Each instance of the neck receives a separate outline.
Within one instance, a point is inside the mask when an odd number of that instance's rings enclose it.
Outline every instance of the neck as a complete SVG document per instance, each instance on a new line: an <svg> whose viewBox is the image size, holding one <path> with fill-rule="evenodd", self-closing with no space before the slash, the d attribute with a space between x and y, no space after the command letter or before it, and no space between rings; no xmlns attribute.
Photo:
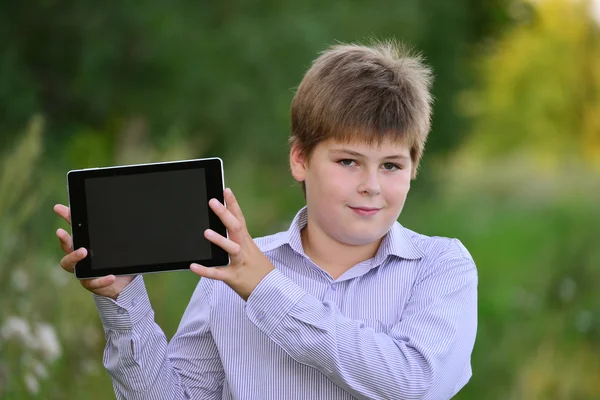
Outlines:
<svg viewBox="0 0 600 400"><path fill-rule="evenodd" d="M306 255L316 264L322 269L327 272L335 279L355 265L370 258L374 257L379 247L381 240L365 245L349 245L338 241L328 236L317 226L309 221L307 225L301 232L302 244Z"/></svg>

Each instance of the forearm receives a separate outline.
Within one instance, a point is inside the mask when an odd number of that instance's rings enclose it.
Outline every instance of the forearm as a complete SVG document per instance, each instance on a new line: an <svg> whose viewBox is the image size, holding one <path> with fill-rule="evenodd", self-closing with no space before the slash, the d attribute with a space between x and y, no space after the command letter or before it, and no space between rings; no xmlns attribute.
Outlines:
<svg viewBox="0 0 600 400"><path fill-rule="evenodd" d="M417 350L402 342L395 341L385 334L376 333L373 329L364 327L360 322L351 320L340 315L338 311L332 308L327 309L327 304L310 304L313 300L303 299L298 303L294 312L306 307L311 308L315 318L320 318L323 324L317 327L294 317L287 317L277 329L272 332L271 339L283 347L297 361L317 368L340 386L346 388L359 398L378 399L396 398L403 399L421 398L431 383L431 369L429 364ZM290 341L294 336L302 339L297 341Z"/></svg>
<svg viewBox="0 0 600 400"><path fill-rule="evenodd" d="M264 285L258 286L255 298L249 298L248 315L258 327L297 361L316 368L337 384L358 398L379 399L405 399L448 398L463 373L469 364L471 342L475 329L475 321L469 321L471 309L465 319L461 331L455 330L455 324L450 324L443 312L427 314L427 321L409 320L395 325L389 332L379 333L357 321L343 316L333 304L321 301L311 296L281 275L276 273L270 275ZM426 331L417 329L412 330L412 326L424 326ZM430 329L431 338L426 337ZM443 349L436 348L439 344Z"/></svg>
<svg viewBox="0 0 600 400"><path fill-rule="evenodd" d="M267 301L273 301L273 290L282 290L285 294L287 301L280 299L271 303L278 306L268 310L266 305L254 304L249 309L249 318L296 361L316 368L341 387L351 392L355 397L373 399L396 398L416 398L430 382L429 368L416 351L402 344L398 346L391 338L364 327L358 322L344 317L330 303L323 303L302 291L294 292L294 287L286 287L274 282L274 287L269 287L270 295L263 298ZM269 280L277 277L269 275ZM266 318L262 313L269 314Z"/></svg>
<svg viewBox="0 0 600 400"><path fill-rule="evenodd" d="M186 390L179 371L168 356L169 346L166 338L160 327L154 323L154 313L150 305L141 277L138 277L119 297L116 302L109 299L94 296L103 324L107 341L103 358L104 365L112 380L116 396L120 399L187 399ZM206 392L202 398L213 399L220 399L220 395Z"/></svg>
<svg viewBox="0 0 600 400"><path fill-rule="evenodd" d="M130 330L121 330L105 329L107 341L103 358L103 363L112 380L117 398L122 399L160 399L165 398L184 399L183 392L176 372L165 357L167 344L164 336L158 332L153 332L141 325L148 325L145 320Z"/></svg>

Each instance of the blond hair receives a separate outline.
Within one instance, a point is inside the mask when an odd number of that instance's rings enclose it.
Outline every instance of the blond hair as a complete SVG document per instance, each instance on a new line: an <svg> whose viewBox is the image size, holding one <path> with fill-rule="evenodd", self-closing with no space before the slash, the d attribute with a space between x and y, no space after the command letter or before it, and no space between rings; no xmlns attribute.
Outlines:
<svg viewBox="0 0 600 400"><path fill-rule="evenodd" d="M327 139L374 144L380 144L388 138L409 146L412 163L412 177L415 178L430 128L431 112L433 101L430 89L433 78L431 69L423 63L423 56L411 54L405 45L391 41L376 42L370 46L355 44L335 44L323 52L315 59L299 85L291 105L291 128L290 145L297 145L307 160L318 143Z"/></svg>

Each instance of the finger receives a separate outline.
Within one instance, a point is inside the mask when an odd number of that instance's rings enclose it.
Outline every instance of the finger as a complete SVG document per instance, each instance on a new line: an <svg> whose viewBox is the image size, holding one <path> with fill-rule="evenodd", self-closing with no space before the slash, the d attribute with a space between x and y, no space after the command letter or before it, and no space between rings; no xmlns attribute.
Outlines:
<svg viewBox="0 0 600 400"><path fill-rule="evenodd" d="M93 279L86 280L82 280L81 283L83 287L89 290L93 290L100 289L107 287L111 285L115 282L116 278L114 275L110 275L102 277Z"/></svg>
<svg viewBox="0 0 600 400"><path fill-rule="evenodd" d="M71 236L64 230L59 228L56 233L56 234L59 239L61 247L64 252L68 254L72 252L73 251L72 244Z"/></svg>
<svg viewBox="0 0 600 400"><path fill-rule="evenodd" d="M81 248L76 251L70 253L62 258L60 263L61 267L67 271L72 273L76 264L80 261L85 258L87 254L87 250L85 248Z"/></svg>
<svg viewBox="0 0 600 400"><path fill-rule="evenodd" d="M207 229L204 233L205 237L211 242L217 245L231 255L232 259L232 263L236 264L238 260L237 259L241 254L241 246L237 243L230 239L226 238L221 235L210 229Z"/></svg>
<svg viewBox="0 0 600 400"><path fill-rule="evenodd" d="M236 234L242 231L243 226L241 222L221 203L216 199L212 199L209 201L209 205L211 208L223 223L230 233Z"/></svg>
<svg viewBox="0 0 600 400"><path fill-rule="evenodd" d="M60 216L69 224L71 224L71 216L69 207L60 204L56 204L54 207L54 211Z"/></svg>
<svg viewBox="0 0 600 400"><path fill-rule="evenodd" d="M227 267L207 267L194 263L190 264L190 270L200 276L205 278L223 281L223 282L227 282L230 276L230 272Z"/></svg>
<svg viewBox="0 0 600 400"><path fill-rule="evenodd" d="M224 198L227 205L227 209L238 219L243 226L245 226L245 219L242 212L241 208L235 196L230 188L226 188L224 192Z"/></svg>

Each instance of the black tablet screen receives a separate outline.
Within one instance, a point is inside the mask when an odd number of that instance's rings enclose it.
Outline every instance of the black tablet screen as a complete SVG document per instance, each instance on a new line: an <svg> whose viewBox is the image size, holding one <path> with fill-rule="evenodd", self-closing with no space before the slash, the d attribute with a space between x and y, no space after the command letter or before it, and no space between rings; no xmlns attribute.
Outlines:
<svg viewBox="0 0 600 400"><path fill-rule="evenodd" d="M189 169L176 171L92 178L85 179L90 255L92 259L92 268L97 269L124 266L132 266L211 258L211 243L204 238L204 230L209 227L209 212L206 188L206 178L204 169Z"/></svg>

